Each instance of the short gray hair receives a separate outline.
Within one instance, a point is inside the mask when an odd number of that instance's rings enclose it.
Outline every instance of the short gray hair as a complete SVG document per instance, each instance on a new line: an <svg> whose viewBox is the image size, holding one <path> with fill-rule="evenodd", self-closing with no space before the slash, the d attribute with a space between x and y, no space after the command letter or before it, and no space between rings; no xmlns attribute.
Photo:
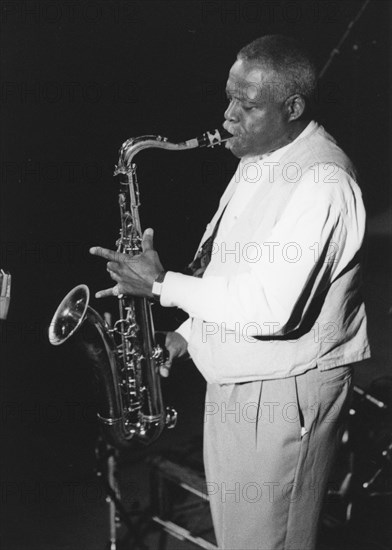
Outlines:
<svg viewBox="0 0 392 550"><path fill-rule="evenodd" d="M249 62L254 62L267 70L272 72L274 80L271 84L274 90L274 97L275 101L283 101L292 94L299 94L309 101L311 101L315 93L317 81L317 73L315 64L311 56L301 44L293 38L281 35L266 35L255 40L241 49L236 57L240 60L245 60Z"/></svg>

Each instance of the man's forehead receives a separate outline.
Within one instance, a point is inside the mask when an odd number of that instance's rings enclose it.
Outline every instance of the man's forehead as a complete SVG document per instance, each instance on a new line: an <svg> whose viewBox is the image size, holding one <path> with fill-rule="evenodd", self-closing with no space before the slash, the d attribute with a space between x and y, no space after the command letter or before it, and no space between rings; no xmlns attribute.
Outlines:
<svg viewBox="0 0 392 550"><path fill-rule="evenodd" d="M232 67L230 70L226 86L228 91L245 96L250 100L256 100L261 98L266 87L268 88L270 83L272 82L272 72L262 67L243 63L242 60L238 60Z"/></svg>

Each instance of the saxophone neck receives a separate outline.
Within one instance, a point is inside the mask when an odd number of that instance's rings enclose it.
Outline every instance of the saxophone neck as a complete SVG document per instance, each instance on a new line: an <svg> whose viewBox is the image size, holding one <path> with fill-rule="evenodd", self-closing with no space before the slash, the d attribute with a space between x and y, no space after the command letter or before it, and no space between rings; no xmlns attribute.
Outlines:
<svg viewBox="0 0 392 550"><path fill-rule="evenodd" d="M145 149L150 148L158 148L175 151L188 150L200 147L213 147L221 144L229 139L232 135L224 129L216 130L204 132L201 136L183 142L175 143L169 141L168 138L157 135L147 135L131 138L124 142L119 151L119 161L115 168L114 175L123 174L129 174L132 170L132 161L136 154Z"/></svg>

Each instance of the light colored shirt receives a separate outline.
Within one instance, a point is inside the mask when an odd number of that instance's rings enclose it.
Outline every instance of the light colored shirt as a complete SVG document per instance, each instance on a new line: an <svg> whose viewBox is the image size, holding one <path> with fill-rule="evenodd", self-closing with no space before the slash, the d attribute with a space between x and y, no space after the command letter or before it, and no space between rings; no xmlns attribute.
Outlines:
<svg viewBox="0 0 392 550"><path fill-rule="evenodd" d="M365 229L365 211L351 162L323 128L312 122L292 143L265 157L241 160L231 181L222 196L217 212L208 226L201 242L211 235L217 219L224 212L214 243L211 260L201 279L172 272L167 272L161 296L161 305L181 307L193 318L178 330L188 341L188 349L196 365L209 382L231 383L296 375L316 366L322 370L364 359L370 356L366 330L366 314L360 291L360 271L359 256Z"/></svg>
<svg viewBox="0 0 392 550"><path fill-rule="evenodd" d="M241 160L233 177L237 184L235 191L223 215L211 254L219 254L221 261L233 255L246 255L251 265L251 272L228 278L224 277L208 276L208 267L202 279L169 271L165 277L161 298L161 306L177 306L187 312L190 316L217 323L225 322L228 328L252 322L255 326L266 327L265 322L269 323L271 334L282 332L292 310L332 231L342 235L344 226L345 242L331 244L325 268L332 261L334 276L339 274L349 258L360 248L364 233L366 219L359 188L349 175L331 164L319 164L302 177L302 182L292 199L288 213L273 229L267 241L263 243L251 243L241 250L228 250L225 246L225 237L257 190L264 186L267 191L279 160L294 144L314 130L316 124L313 120L293 142L260 159L254 158ZM190 318L177 329L186 340L189 336L190 322ZM296 166L288 167L287 178L296 179ZM320 178L324 179L322 187L318 185ZM315 202L315 190L318 198Z"/></svg>

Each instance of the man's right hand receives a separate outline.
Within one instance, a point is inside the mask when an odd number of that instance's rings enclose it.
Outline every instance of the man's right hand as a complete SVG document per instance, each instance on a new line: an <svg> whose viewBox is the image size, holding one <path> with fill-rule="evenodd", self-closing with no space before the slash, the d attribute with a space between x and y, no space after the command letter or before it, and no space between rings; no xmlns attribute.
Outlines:
<svg viewBox="0 0 392 550"><path fill-rule="evenodd" d="M187 349L188 345L187 341L177 332L167 332L165 342L165 346L169 354L168 358L164 365L160 369L160 374L164 377L169 377L170 369L174 360L188 357Z"/></svg>

